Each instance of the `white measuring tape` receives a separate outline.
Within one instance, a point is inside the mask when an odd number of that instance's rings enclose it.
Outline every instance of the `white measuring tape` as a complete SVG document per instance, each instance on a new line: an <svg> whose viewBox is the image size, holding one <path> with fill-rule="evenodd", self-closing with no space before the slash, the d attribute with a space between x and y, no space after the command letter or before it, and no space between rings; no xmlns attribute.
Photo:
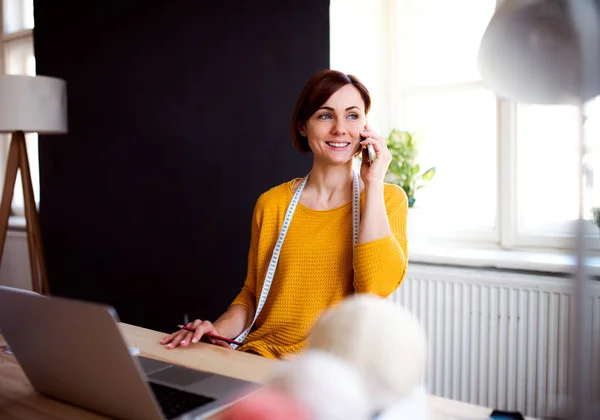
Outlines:
<svg viewBox="0 0 600 420"><path fill-rule="evenodd" d="M242 343L249 333L260 313L266 301L272 282L283 243L301 194L308 179L309 175L306 175L295 192L287 209L279 236L271 258L256 311L252 322L249 327L234 340ZM353 171L353 194L352 199L353 221L353 244L355 245L358 240L360 217L360 185L357 171ZM239 345L230 344L235 350Z"/></svg>

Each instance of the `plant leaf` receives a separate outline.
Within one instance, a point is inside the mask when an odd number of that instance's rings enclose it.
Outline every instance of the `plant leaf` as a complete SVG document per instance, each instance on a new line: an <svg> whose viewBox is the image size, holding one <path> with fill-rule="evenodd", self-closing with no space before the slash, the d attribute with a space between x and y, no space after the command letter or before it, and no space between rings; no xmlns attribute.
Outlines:
<svg viewBox="0 0 600 420"><path fill-rule="evenodd" d="M435 168L431 168L421 175L421 168L417 161L418 151L418 146L420 142L419 136L415 133L410 132L397 129L392 129L386 142L392 157L385 179L400 186L405 192L409 200L410 208L414 205L416 191L424 186L421 184L428 181L434 176Z"/></svg>
<svg viewBox="0 0 600 420"><path fill-rule="evenodd" d="M593 220L596 225L600 228L600 207L597 207L592 209L593 216Z"/></svg>
<svg viewBox="0 0 600 420"><path fill-rule="evenodd" d="M433 177L435 175L436 169L437 168L433 167L425 171L421 177L422 180L425 181L430 181Z"/></svg>

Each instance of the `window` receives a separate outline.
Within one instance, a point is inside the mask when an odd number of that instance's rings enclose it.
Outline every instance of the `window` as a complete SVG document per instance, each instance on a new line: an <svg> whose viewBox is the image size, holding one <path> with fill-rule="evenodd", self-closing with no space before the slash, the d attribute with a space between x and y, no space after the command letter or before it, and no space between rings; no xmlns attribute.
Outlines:
<svg viewBox="0 0 600 420"><path fill-rule="evenodd" d="M33 28L34 24L33 5L33 0L0 0L0 72L8 74L36 75L35 58L33 48ZM26 142L35 199L39 203L39 166L37 134L26 134ZM20 172L16 181L12 206L14 214L24 215L24 203ZM1 140L0 155L2 162L6 162L10 137L5 135ZM4 173L2 169L1 180L4 181Z"/></svg>
<svg viewBox="0 0 600 420"><path fill-rule="evenodd" d="M542 246L546 242L553 246L569 245L566 240L575 228L571 222L578 218L579 200L578 189L579 171L578 162L579 158L578 145L579 116L576 107L560 106L539 106L519 104L510 108L509 112L516 116L514 149L511 153L516 164L512 169L514 173L516 192L513 208L507 210L514 213L514 222L506 239L516 245ZM591 220L591 205L587 217ZM600 162L596 158L596 167L600 167ZM596 198L596 206L600 205Z"/></svg>
<svg viewBox="0 0 600 420"><path fill-rule="evenodd" d="M422 167L436 166L436 177L417 195L417 204L427 212L428 237L434 242L461 242L506 248L562 249L571 247L574 223L578 217L579 143L579 113L575 107L518 104L497 98L481 81L477 68L477 57L480 40L496 8L496 0L381 0L368 12L359 0L331 0L331 66L346 72L354 72L372 91L379 131L385 137L393 127L416 132L421 141L419 159ZM586 127L588 134L588 168L600 168L600 98L589 103ZM596 182L585 198L586 218L591 219L591 207L600 207L600 183ZM359 43L355 43L357 26L362 28ZM599 234L590 222L590 234Z"/></svg>

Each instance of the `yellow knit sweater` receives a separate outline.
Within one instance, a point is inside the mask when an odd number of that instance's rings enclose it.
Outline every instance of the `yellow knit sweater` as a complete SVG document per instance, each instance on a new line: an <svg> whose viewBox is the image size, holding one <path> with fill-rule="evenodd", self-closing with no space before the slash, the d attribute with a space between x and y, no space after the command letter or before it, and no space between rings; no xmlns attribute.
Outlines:
<svg viewBox="0 0 600 420"><path fill-rule="evenodd" d="M374 241L355 245L353 261L352 226L352 202L337 208L323 211L312 210L298 203L283 244L278 263L268 297L252 331L238 349L273 358L282 358L303 349L308 332L322 311L353 293L372 293L384 297L390 295L400 284L404 278L407 265L407 246L406 233L407 199L403 190L396 185L384 184L384 197L392 235ZM254 208L248 263L247 277L241 291L232 303L245 306L254 313L260 295L271 256L279 235L286 211L293 194L292 187L296 179L270 189L260 196ZM364 205L364 191L361 195L361 209Z"/></svg>

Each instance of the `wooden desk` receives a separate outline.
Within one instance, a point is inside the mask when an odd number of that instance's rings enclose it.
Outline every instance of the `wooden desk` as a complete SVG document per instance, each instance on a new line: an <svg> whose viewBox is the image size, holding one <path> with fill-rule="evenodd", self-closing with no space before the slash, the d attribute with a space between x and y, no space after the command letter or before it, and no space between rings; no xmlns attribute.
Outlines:
<svg viewBox="0 0 600 420"><path fill-rule="evenodd" d="M127 343L138 348L144 356L242 379L263 384L280 361L278 361L198 342L195 349L185 348L169 350L157 343L166 334L126 324L120 324ZM81 409L37 394L33 389L13 356L0 351L0 418L4 420L43 420L47 419L84 420L97 420L106 418ZM486 419L490 413L490 409L430 395L431 420L441 420ZM0 334L0 345L6 344Z"/></svg>

